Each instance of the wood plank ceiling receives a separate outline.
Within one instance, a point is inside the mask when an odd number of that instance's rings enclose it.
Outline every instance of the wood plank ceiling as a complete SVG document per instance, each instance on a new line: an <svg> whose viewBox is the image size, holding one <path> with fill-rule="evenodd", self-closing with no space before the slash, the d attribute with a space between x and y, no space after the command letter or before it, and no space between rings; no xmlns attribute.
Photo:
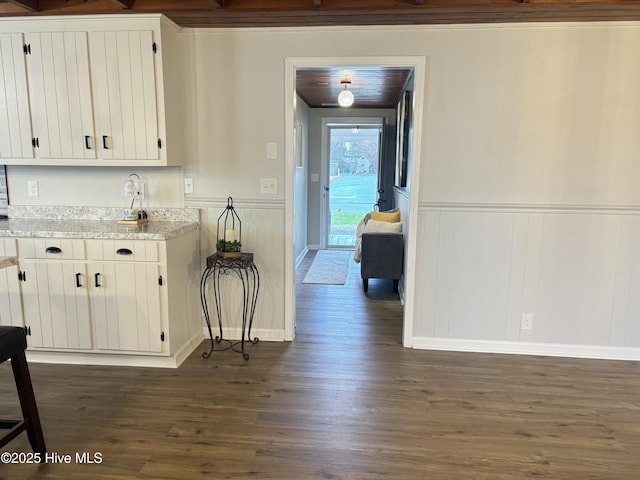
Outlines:
<svg viewBox="0 0 640 480"><path fill-rule="evenodd" d="M634 0L182 0L12 0L0 2L0 16L135 13L163 13L179 25L187 27L294 26L329 25L391 25L554 21L640 20L640 0Z"/></svg>
<svg viewBox="0 0 640 480"><path fill-rule="evenodd" d="M296 71L296 85L297 93L308 106L313 108L324 107L338 107L337 98L344 87L341 83L344 79L349 81L348 88L354 95L354 103L352 108L395 108L399 100L411 73L409 68L360 67L342 68L328 68L305 69Z"/></svg>

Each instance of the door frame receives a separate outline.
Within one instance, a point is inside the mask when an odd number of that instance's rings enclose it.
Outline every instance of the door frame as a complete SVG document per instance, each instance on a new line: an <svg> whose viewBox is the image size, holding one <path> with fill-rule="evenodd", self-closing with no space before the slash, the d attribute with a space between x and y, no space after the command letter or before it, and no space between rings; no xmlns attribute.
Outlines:
<svg viewBox="0 0 640 480"><path fill-rule="evenodd" d="M332 124L351 124L360 126L364 128L372 128L379 125L382 129L384 118L376 116L372 117L322 117L321 147L321 163L322 167L321 174L321 181L320 202L321 208L320 217L321 221L320 230L320 249L328 248L328 230L329 232L328 217L329 203L327 198L323 198L324 194L324 187L330 182L329 147L330 138L328 131ZM382 145L379 145L379 156L381 153ZM378 171L378 180L380 173Z"/></svg>
<svg viewBox="0 0 640 480"><path fill-rule="evenodd" d="M418 207L420 188L420 171L424 105L425 105L426 71L427 58L423 56L373 56L369 57L284 57L285 99L285 235L285 275L284 338L287 342L293 340L295 333L294 327L296 321L294 231L294 185L295 163L293 134L294 130L296 91L296 68L351 66L408 67L414 70L412 149L409 204L405 265L404 299L405 303L403 323L403 347L413 347L413 333L417 248L418 218Z"/></svg>

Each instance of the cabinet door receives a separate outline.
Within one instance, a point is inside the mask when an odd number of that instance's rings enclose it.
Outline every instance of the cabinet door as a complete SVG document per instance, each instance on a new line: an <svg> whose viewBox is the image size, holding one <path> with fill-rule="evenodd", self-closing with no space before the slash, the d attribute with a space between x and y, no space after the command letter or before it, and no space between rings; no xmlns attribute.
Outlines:
<svg viewBox="0 0 640 480"><path fill-rule="evenodd" d="M27 342L33 347L77 349L92 349L92 336L89 309L88 289L85 264L83 262L41 261L21 260L20 267L23 273L22 289L25 324L31 332Z"/></svg>
<svg viewBox="0 0 640 480"><path fill-rule="evenodd" d="M22 306L20 288L18 277L18 266L12 266L0 270L0 325L11 326L24 326L23 321ZM15 239L0 239L0 256L16 256Z"/></svg>
<svg viewBox="0 0 640 480"><path fill-rule="evenodd" d="M91 32L89 36L96 130L101 159L115 159L156 160L159 156L155 66L153 36L152 31L120 31L116 32Z"/></svg>
<svg viewBox="0 0 640 480"><path fill-rule="evenodd" d="M0 34L0 159L21 158L33 158L33 153L28 91L23 47L24 45L23 36L20 32L12 34Z"/></svg>
<svg viewBox="0 0 640 480"><path fill-rule="evenodd" d="M45 159L96 159L93 125L93 118L87 44L87 34L83 32L44 32L25 34L28 48L27 61L28 76L33 120L33 132L36 143L36 156Z"/></svg>
<svg viewBox="0 0 640 480"><path fill-rule="evenodd" d="M155 264L131 262L90 263L89 269L91 277L91 307L95 328L95 341L97 349L139 352L163 352L162 342L159 273L159 267Z"/></svg>

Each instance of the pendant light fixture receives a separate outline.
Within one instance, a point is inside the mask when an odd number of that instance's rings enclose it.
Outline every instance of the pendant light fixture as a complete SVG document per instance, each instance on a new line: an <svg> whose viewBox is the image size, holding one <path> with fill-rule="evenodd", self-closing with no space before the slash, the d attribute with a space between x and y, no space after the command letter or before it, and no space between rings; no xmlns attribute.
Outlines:
<svg viewBox="0 0 640 480"><path fill-rule="evenodd" d="M338 102L341 107L350 107L354 102L354 98L353 93L346 88L351 84L351 80L345 79L340 82L344 86L344 90L340 92L338 98Z"/></svg>

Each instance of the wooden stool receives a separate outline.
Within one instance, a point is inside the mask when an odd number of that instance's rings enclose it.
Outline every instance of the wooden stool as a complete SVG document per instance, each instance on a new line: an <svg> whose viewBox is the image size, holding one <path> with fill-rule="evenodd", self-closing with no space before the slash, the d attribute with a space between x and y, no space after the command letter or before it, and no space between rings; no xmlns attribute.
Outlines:
<svg viewBox="0 0 640 480"><path fill-rule="evenodd" d="M22 411L23 420L0 420L0 428L10 430L0 438L0 448L7 444L23 431L27 431L28 438L34 452L45 454L46 448L39 417L25 353L27 345L25 332L21 327L0 326L0 364L10 359Z"/></svg>

